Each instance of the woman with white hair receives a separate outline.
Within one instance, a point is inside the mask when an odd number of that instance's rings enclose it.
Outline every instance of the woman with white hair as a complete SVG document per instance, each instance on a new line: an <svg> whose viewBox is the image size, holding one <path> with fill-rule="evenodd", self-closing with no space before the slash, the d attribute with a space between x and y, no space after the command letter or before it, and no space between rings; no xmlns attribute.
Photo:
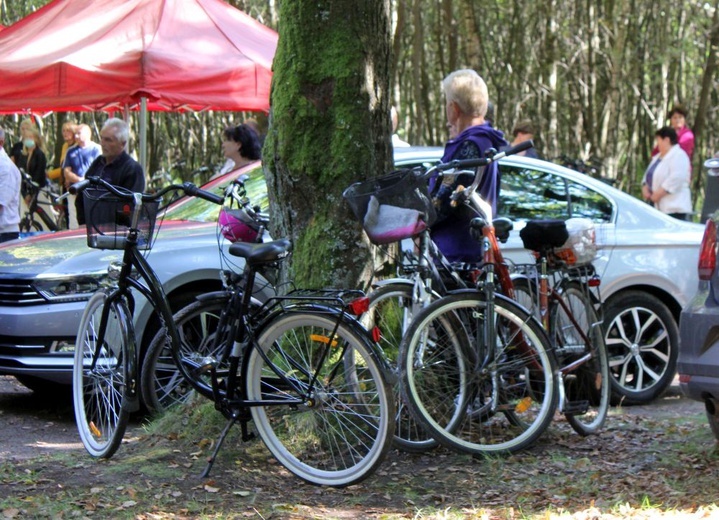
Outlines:
<svg viewBox="0 0 719 520"><path fill-rule="evenodd" d="M484 157L486 151L491 148L498 150L507 145L502 132L495 129L485 121L488 104L488 91L484 80L473 70L466 69L456 71L448 75L442 83L446 104L446 114L450 136L450 140L446 144L442 162ZM432 238L445 256L451 261L464 262L476 262L481 259L482 250L481 244L472 238L469 231L469 223L475 215L469 213L463 208L452 208L450 198L453 191L460 185L469 186L473 180L473 175L463 175L455 177L447 177L437 194L439 219L432 229ZM482 197L496 210L496 202L499 192L499 171L496 163L492 163L486 170L478 189Z"/></svg>

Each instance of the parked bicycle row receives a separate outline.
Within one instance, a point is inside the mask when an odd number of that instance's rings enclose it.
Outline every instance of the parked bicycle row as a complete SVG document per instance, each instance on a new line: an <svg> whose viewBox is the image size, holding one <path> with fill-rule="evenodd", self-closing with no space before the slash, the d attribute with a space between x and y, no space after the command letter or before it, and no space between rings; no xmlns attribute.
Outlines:
<svg viewBox="0 0 719 520"><path fill-rule="evenodd" d="M188 183L168 187L155 194L132 194L93 177L77 184L72 191L84 193L89 247L123 250L123 263L114 266L116 286L99 291L88 303L78 332L73 381L77 425L86 448L93 456L111 457L120 445L129 413L138 408L140 391L149 407L161 411L195 393L211 399L228 421L205 471L207 476L229 429L238 422L245 441L254 437L249 421L275 457L294 474L317 485L346 486L368 477L384 459L392 443L407 450L424 450L438 443L473 454L516 451L530 445L547 428L558 408L581 435L594 433L602 427L609 402L608 367L593 291L597 280L589 264L576 269L556 253L570 238L564 222L538 222L527 225L525 242L538 253L535 269L511 270L501 256L497 241L508 232L508 222L492 220L491 207L476 193L485 168L504 155L521 150L525 145L481 159L457 161L425 170L410 170L351 186L345 194L374 244L416 241L420 248L404 254L413 260L399 278L383 282L367 296L352 290L298 290L285 283L275 287L275 295L262 302L252 297L292 249L289 240L262 241L267 220L249 201L241 178L221 196L205 192ZM151 248L160 197L174 190L224 204L217 229L232 245L220 249L225 262L222 291L204 294L173 316L162 286L142 253ZM427 182L441 187L444 175L465 174L472 167L473 184L452 194L453 202L476 212L471 231L481 243L485 258L475 265L456 265L444 258L429 237L433 208ZM151 301L163 324L138 368L132 316L134 289ZM578 238L583 247L592 249L591 232L584 228ZM245 262L241 272L234 268L239 258ZM511 299L521 294L524 306Z"/></svg>

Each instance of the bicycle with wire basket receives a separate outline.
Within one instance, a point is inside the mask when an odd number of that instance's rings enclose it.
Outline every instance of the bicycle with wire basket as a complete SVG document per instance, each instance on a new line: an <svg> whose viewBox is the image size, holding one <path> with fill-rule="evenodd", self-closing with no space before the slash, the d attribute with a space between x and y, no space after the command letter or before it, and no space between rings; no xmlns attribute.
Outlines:
<svg viewBox="0 0 719 520"><path fill-rule="evenodd" d="M591 262L597 253L593 225L586 219L571 219L566 222L561 220L530 220L520 232L525 248L534 251L537 258L536 264L514 266L517 275L513 277L515 298L538 318L548 333L558 365L559 409L576 432L584 436L598 433L606 420L610 399L610 386L608 356L598 312L600 299L598 293L600 281ZM568 223L574 230L568 232Z"/></svg>
<svg viewBox="0 0 719 520"><path fill-rule="evenodd" d="M43 225L50 231L57 231L67 228L65 207L62 202L63 198L52 191L49 186L41 187L32 178L29 174L20 168L22 178L23 194L30 197L25 214L22 217L19 223L20 232L25 233L44 230Z"/></svg>
<svg viewBox="0 0 719 520"><path fill-rule="evenodd" d="M232 242L227 251L229 255L244 259L245 264L241 274L228 269L222 271L224 290L198 296L196 301L175 313L173 324L159 331L148 349L142 371L142 389L145 402L160 410L186 400L190 389L211 400L228 421L216 444L203 475L207 477L231 426L239 422L244 442L255 438L248 425L252 420L260 437L274 456L292 473L313 484L341 487L356 483L371 475L388 453L394 428L394 410L382 357L373 339L354 317L364 312L368 300L361 291L329 290L291 290L285 294L276 294L262 303L253 298L258 274L276 266L289 254L291 244L287 239L262 243L262 226L267 222L250 206L243 192L237 197L238 183L233 183L226 194L230 200L240 201L238 208L223 208L218 222L223 235ZM168 333L177 330L178 342Z"/></svg>
<svg viewBox="0 0 719 520"><path fill-rule="evenodd" d="M372 244L387 248L386 255L391 256L390 249L399 250L397 265L398 276L375 282L369 296L369 308L360 319L368 330L378 326L382 333L380 341L383 352L396 371L401 339L417 312L451 290L473 287L482 279L483 268L479 258L476 263L450 263L431 239L429 228L436 218L432 198L435 191L429 193L428 180L437 175L435 186L439 188L446 169L454 170L455 166L437 165L428 169L420 168L397 171L383 177L353 184L342 194L364 227ZM410 452L424 452L438 444L414 419L401 398L397 381L396 388L396 425L394 443L397 448ZM423 223L418 226L421 230L416 234L417 225L403 230L392 227L398 224L394 214L403 208L417 211ZM494 219L493 228L499 241L507 241L513 222L504 218ZM397 209L381 215L367 217L366 211L377 211L382 205ZM389 232L386 237L378 236L375 229L383 225ZM505 265L497 246L495 257L500 264ZM369 201L374 197L380 204L370 206ZM452 174L472 173L460 170ZM399 244L391 241L400 240Z"/></svg>
<svg viewBox="0 0 719 520"><path fill-rule="evenodd" d="M434 167L438 172L469 168L478 170L470 187L455 193L453 198L457 204L464 204L479 216L471 222L473 231L484 243L481 276L474 288L452 291L414 312L409 323L405 323L396 366L400 381L401 398L416 422L440 444L474 454L516 450L528 445L536 439L550 423L556 404L554 359L549 350L549 342L541 327L527 311L508 298L496 293L495 270L498 274L502 292L511 296L511 279L499 251L490 206L475 193L486 166L506 155L524 150L533 144L529 142L486 158L457 161ZM401 209L418 210L399 199L384 201L389 208L382 209L382 201L372 202L373 193L368 193L367 202L358 204L360 211L355 210L371 240L379 243L384 237L403 238L405 233L416 234L425 231L426 221L414 225L411 213L399 215ZM375 216L366 212L384 213L386 229L375 225ZM404 191L409 192L427 184L425 177ZM392 236L393 227L400 230Z"/></svg>

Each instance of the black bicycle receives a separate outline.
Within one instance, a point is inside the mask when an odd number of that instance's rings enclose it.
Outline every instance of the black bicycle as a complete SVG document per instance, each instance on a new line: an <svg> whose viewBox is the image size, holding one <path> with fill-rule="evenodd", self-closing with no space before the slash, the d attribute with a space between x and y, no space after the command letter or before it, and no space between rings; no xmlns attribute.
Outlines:
<svg viewBox="0 0 719 520"><path fill-rule="evenodd" d="M160 410L185 401L191 389L214 401L216 407L228 420L203 475L208 475L226 435L232 425L239 422L245 442L253 438L248 425L252 420L259 436L277 459L291 472L310 483L340 487L356 483L370 475L387 455L394 430L394 402L386 378L387 368L378 347L356 318L366 310L369 301L360 291L324 290L292 290L261 303L252 297L260 273L276 265L289 254L290 242L286 240L267 242L241 242L263 235L258 229L248 230L242 226L258 222L258 217L246 203L228 215L224 209L219 221L225 235L232 241L227 253L246 261L242 273L223 269L224 290L199 296L195 302L176 313L174 324L159 331L151 343L144 361L141 386L144 400L150 408ZM177 330L179 341L175 342L168 331Z"/></svg>
<svg viewBox="0 0 719 520"><path fill-rule="evenodd" d="M65 207L60 196L52 191L49 187L40 187L32 178L28 173L21 169L23 193L30 197L26 212L22 217L19 224L20 232L27 233L35 231L43 231L43 223L48 231L57 231L67 228L66 213Z"/></svg>

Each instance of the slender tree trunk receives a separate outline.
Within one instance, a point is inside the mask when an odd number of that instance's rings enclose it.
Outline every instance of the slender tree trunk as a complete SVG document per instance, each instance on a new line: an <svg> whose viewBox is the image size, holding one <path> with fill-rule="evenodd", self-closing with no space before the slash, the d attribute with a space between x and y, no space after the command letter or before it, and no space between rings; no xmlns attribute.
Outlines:
<svg viewBox="0 0 719 520"><path fill-rule="evenodd" d="M294 244L291 271L296 282L301 286L354 288L367 272L369 249L364 242L358 224L342 197L343 190L353 182L382 174L391 169L389 80L391 45L389 0L313 0L279 0L280 36L275 58L269 131L263 152L270 199L273 237L290 237Z"/></svg>

